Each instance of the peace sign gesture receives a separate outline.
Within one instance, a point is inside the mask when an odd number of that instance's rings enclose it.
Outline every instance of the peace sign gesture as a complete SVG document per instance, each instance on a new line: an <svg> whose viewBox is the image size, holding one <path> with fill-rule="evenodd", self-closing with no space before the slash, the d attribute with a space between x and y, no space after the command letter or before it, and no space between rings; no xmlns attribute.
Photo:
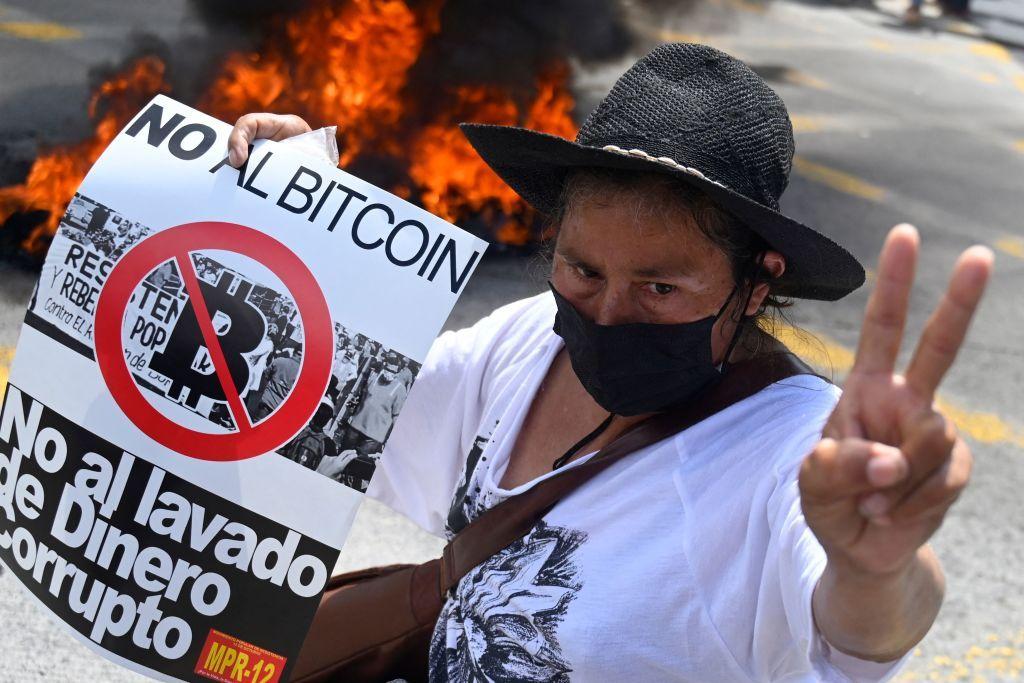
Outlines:
<svg viewBox="0 0 1024 683"><path fill-rule="evenodd" d="M947 292L926 325L905 375L895 374L895 363L902 339L919 244L917 232L912 226L900 225L892 229L881 252L877 283L867 305L856 360L844 386L844 393L823 430L823 439L805 461L800 474L801 499L806 520L830 556L837 553L866 572L887 573L905 563L939 526L945 513L967 483L973 459L967 446L957 437L950 421L932 407L935 391L959 350L992 269L992 253L984 247L971 247L958 258Z"/></svg>
<svg viewBox="0 0 1024 683"><path fill-rule="evenodd" d="M877 582L879 578L899 575L927 555L926 563L941 585L941 571L931 554L920 552L970 478L972 458L969 448L957 435L950 421L933 407L936 389L955 359L992 270L993 255L986 247L971 247L956 262L947 291L927 323L904 375L895 373L895 363L902 340L919 244L918 234L912 226L901 225L891 229L880 256L877 283L867 305L855 362L844 386L843 394L823 430L823 438L802 464L799 480L802 507L807 523L825 550L833 574Z"/></svg>

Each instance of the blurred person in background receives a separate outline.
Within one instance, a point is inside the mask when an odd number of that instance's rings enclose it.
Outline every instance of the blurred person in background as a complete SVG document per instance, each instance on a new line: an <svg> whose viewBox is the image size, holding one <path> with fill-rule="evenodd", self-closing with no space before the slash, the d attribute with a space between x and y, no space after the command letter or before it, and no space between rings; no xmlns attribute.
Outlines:
<svg viewBox="0 0 1024 683"><path fill-rule="evenodd" d="M965 20L970 18L969 0L936 0L943 15L950 16L958 19ZM923 21L922 7L925 0L910 0L910 4L905 12L904 17L905 23L912 25L920 25Z"/></svg>

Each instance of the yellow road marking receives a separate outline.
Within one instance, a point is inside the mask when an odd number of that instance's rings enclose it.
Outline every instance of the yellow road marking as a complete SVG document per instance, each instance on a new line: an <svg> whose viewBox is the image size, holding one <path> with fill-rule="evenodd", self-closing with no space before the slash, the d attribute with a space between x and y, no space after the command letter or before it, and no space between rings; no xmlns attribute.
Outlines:
<svg viewBox="0 0 1024 683"><path fill-rule="evenodd" d="M821 373L838 381L852 368L855 357L854 352L825 334L807 332L788 325L779 325L769 331L792 351ZM962 434L984 444L1006 443L1024 448L1024 431L1011 425L993 413L968 410L941 396L936 399L936 405L955 425Z"/></svg>
<svg viewBox="0 0 1024 683"><path fill-rule="evenodd" d="M873 49L884 52L895 52L895 46L891 42L879 39L873 39L867 44Z"/></svg>
<svg viewBox="0 0 1024 683"><path fill-rule="evenodd" d="M9 376L9 366L14 356L14 347L0 347L0 401L2 401L4 396Z"/></svg>
<svg viewBox="0 0 1024 683"><path fill-rule="evenodd" d="M882 39L871 39L867 44L868 48L883 52L891 52L933 54L951 54L955 49L949 45L934 43L899 45L890 41Z"/></svg>
<svg viewBox="0 0 1024 683"><path fill-rule="evenodd" d="M879 202L887 196L888 192L883 188L845 172L816 163L802 157L795 157L793 161L794 169L802 176L808 179L830 187L839 191L872 201Z"/></svg>
<svg viewBox="0 0 1024 683"><path fill-rule="evenodd" d="M60 24L47 22L0 22L0 32L9 34L21 38L47 42L50 41L76 39L82 36L80 31Z"/></svg>
<svg viewBox="0 0 1024 683"><path fill-rule="evenodd" d="M696 43L710 45L712 40L708 35L675 31L670 29L658 29L653 33L657 39L666 42L675 42Z"/></svg>
<svg viewBox="0 0 1024 683"><path fill-rule="evenodd" d="M825 129L828 121L828 117L809 115L791 115L790 117L793 127L794 133L808 133L819 132Z"/></svg>
<svg viewBox="0 0 1024 683"><path fill-rule="evenodd" d="M1008 443L1024 448L1024 432L1015 428L993 413L970 411L952 404L940 395L936 400L936 407L950 419L961 433L981 443L989 444L1000 443Z"/></svg>
<svg viewBox="0 0 1024 683"><path fill-rule="evenodd" d="M762 14L766 12L766 8L763 4L749 0L728 0L728 5L736 9L747 12L758 14Z"/></svg>
<svg viewBox="0 0 1024 683"><path fill-rule="evenodd" d="M912 51L928 54L950 54L956 49L951 45L939 43L927 43L925 44L917 44L912 47Z"/></svg>
<svg viewBox="0 0 1024 683"><path fill-rule="evenodd" d="M990 58L1002 63L1010 62L1009 54L1002 46L992 43L981 43L970 46L970 50L975 54ZM963 74L983 83L991 85L999 83L999 76L993 73L968 69L957 69ZM874 50L887 53L908 52L906 48L898 46L892 42L880 39L873 39L868 42L868 46ZM916 45L909 51L936 54L949 53L949 46L941 45Z"/></svg>
<svg viewBox="0 0 1024 683"><path fill-rule="evenodd" d="M801 71L794 70L787 71L786 78L787 82L792 84L820 90L825 90L829 89L829 85L821 79Z"/></svg>
<svg viewBox="0 0 1024 683"><path fill-rule="evenodd" d="M1019 90L1024 91L1024 75L1016 75L1013 80L1015 85Z"/></svg>
<svg viewBox="0 0 1024 683"><path fill-rule="evenodd" d="M979 81L986 84L997 84L999 81L999 77L995 74L988 72L969 72L973 77Z"/></svg>
<svg viewBox="0 0 1024 683"><path fill-rule="evenodd" d="M1017 258L1024 259L1024 239L1014 236L1006 236L994 242L994 246L1001 251Z"/></svg>
<svg viewBox="0 0 1024 683"><path fill-rule="evenodd" d="M922 681L952 681L983 682L991 680L1017 680L1024 669L1024 628L1015 633L1009 633L1003 637L993 633L988 634L985 638L986 646L972 645L958 657L939 655L925 661L921 648L916 649L906 671L902 672L895 680L899 683L908 683Z"/></svg>
<svg viewBox="0 0 1024 683"><path fill-rule="evenodd" d="M1019 152L1024 153L1024 139L1014 141L1013 145L1014 149Z"/></svg>
<svg viewBox="0 0 1024 683"><path fill-rule="evenodd" d="M782 324L769 331L794 353L816 369L827 375L843 376L853 367L854 353L825 334L813 333L788 325Z"/></svg>
<svg viewBox="0 0 1024 683"><path fill-rule="evenodd" d="M988 58L1001 63L1012 63L1013 59L1009 51L1001 45L990 42L980 42L970 46L970 51L976 55Z"/></svg>

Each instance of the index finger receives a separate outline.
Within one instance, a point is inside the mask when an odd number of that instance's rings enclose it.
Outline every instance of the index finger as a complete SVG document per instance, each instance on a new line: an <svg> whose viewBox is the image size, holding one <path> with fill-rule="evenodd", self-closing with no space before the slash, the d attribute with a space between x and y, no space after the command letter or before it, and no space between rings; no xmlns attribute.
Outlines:
<svg viewBox="0 0 1024 683"><path fill-rule="evenodd" d="M926 324L906 373L907 384L921 396L930 399L954 360L961 346L992 271L994 257L992 251L983 246L974 246L963 252L955 264L948 288L940 303Z"/></svg>
<svg viewBox="0 0 1024 683"><path fill-rule="evenodd" d="M854 370L869 373L892 373L902 340L909 298L913 283L919 240L917 229L907 224L900 224L890 230L880 255L877 281L867 304L854 364Z"/></svg>

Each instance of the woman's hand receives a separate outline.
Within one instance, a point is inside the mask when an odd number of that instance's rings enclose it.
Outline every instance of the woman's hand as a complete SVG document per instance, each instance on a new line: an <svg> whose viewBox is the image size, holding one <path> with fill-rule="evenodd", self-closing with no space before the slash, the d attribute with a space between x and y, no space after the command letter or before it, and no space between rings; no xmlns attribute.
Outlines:
<svg viewBox="0 0 1024 683"><path fill-rule="evenodd" d="M806 521L828 554L828 567L815 596L815 616L820 630L834 646L869 658L899 656L927 632L941 603L942 575L937 561L925 545L969 480L973 456L948 419L934 407L935 392L961 346L992 269L993 255L986 247L971 247L958 258L946 294L928 321L904 376L894 371L902 339L919 244L917 231L903 224L890 232L880 256L877 284L868 302L855 361L841 398L823 430L823 438L802 464L798 483Z"/></svg>
<svg viewBox="0 0 1024 683"><path fill-rule="evenodd" d="M229 152L229 164L237 169L247 160L249 147L256 139L267 139L278 141L313 130L306 121L295 115L285 115L269 113L252 113L241 116L236 122L231 132L228 140Z"/></svg>

